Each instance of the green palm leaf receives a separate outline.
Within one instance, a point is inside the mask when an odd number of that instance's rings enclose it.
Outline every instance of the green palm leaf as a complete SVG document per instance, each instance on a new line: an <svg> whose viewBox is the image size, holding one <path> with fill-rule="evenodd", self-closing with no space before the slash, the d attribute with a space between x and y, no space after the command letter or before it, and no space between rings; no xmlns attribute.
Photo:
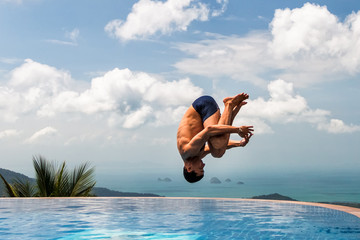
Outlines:
<svg viewBox="0 0 360 240"><path fill-rule="evenodd" d="M11 197L18 197L17 193L13 187L13 186L8 183L4 177L0 174L0 178L1 178L6 188L7 192L7 194Z"/></svg>
<svg viewBox="0 0 360 240"><path fill-rule="evenodd" d="M89 169L89 165L90 164L86 163L81 165L77 168L75 168L71 176L71 181L70 183L71 187L71 191L70 196L73 197L85 196L89 196L92 189L95 186L96 182L94 179L94 168Z"/></svg>
<svg viewBox="0 0 360 240"><path fill-rule="evenodd" d="M38 190L38 195L41 197L50 197L53 193L54 191L55 175L56 177L55 170L52 164L47 162L47 160L41 156L37 156L39 157L33 157L33 164L35 169L36 175L36 179Z"/></svg>
<svg viewBox="0 0 360 240"><path fill-rule="evenodd" d="M71 174L68 172L65 161L62 163L57 170L53 163L48 162L43 156L32 157L36 175L36 185L31 184L29 181L24 182L19 179L15 180L13 185L9 184L0 173L0 176L6 187L8 195L12 197L70 197L91 196L91 192L96 183L94 179L94 168L90 168L88 163L83 164L73 170Z"/></svg>
<svg viewBox="0 0 360 240"><path fill-rule="evenodd" d="M24 182L19 179L16 179L14 182L13 186L19 198L20 197L36 197L37 195L37 190L35 186L29 181L28 180Z"/></svg>
<svg viewBox="0 0 360 240"><path fill-rule="evenodd" d="M69 187L70 183L69 182L69 174L66 167L66 163L64 161L63 163L59 168L56 174L54 190L53 196L60 197L62 197L69 196L70 192Z"/></svg>

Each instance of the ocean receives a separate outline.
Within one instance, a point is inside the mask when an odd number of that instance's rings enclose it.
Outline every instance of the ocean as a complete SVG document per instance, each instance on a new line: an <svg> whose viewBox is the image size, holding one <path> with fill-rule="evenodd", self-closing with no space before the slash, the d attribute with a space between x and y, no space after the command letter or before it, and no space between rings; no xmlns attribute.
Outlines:
<svg viewBox="0 0 360 240"><path fill-rule="evenodd" d="M213 176L205 176L200 182L192 184L186 182L181 175L171 176L143 175L136 178L132 177L120 176L108 176L99 181L97 186L109 188L113 190L125 192L152 193L168 197L214 197L237 198L250 198L254 196L276 193L301 201L320 202L333 202L337 201L346 202L355 202L360 203L360 174L356 173L294 173L288 174L257 175L238 177L218 177L221 183L217 184L211 183L210 180ZM170 178L171 182L160 181L159 178L163 180L166 177ZM237 184L241 181L244 184ZM227 178L231 180L226 181Z"/></svg>

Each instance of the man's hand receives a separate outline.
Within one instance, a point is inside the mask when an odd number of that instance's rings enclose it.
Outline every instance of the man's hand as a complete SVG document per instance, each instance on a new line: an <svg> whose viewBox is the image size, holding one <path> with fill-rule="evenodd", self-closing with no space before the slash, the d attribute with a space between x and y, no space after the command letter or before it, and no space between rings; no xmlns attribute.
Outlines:
<svg viewBox="0 0 360 240"><path fill-rule="evenodd" d="M238 135L239 133L240 137L245 138L247 136L249 138L251 137L253 130L254 132L253 126L241 126L240 128L239 126L239 130Z"/></svg>
<svg viewBox="0 0 360 240"><path fill-rule="evenodd" d="M249 141L253 134L251 133L247 134L249 135L245 135L245 136L240 142L239 146L241 147L245 147Z"/></svg>

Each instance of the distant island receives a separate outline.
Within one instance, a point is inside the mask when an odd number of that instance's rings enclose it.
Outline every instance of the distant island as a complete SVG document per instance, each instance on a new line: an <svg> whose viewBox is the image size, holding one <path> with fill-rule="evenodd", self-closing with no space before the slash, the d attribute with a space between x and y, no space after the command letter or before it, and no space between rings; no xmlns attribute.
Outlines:
<svg viewBox="0 0 360 240"><path fill-rule="evenodd" d="M213 177L210 179L210 183L213 184L220 184L221 182L217 177Z"/></svg>
<svg viewBox="0 0 360 240"><path fill-rule="evenodd" d="M162 179L160 178L158 178L158 181L165 182L172 182L172 180L170 178L166 177Z"/></svg>
<svg viewBox="0 0 360 240"><path fill-rule="evenodd" d="M102 187L94 187L93 189L93 193L98 197L164 197L155 194L149 193L144 193L126 192L121 192L112 190Z"/></svg>
<svg viewBox="0 0 360 240"><path fill-rule="evenodd" d="M294 201L298 201L294 199L286 196L281 195L277 193L274 193L272 194L265 195L255 196L250 199L260 199L277 200L281 200Z"/></svg>
<svg viewBox="0 0 360 240"><path fill-rule="evenodd" d="M222 183L221 180L220 181L217 177L213 177L210 179L210 183L213 184L220 184ZM233 181L229 178L226 178L225 181L226 183L230 183ZM240 185L244 184L244 182L238 181L237 184Z"/></svg>
<svg viewBox="0 0 360 240"><path fill-rule="evenodd" d="M250 199L260 199L277 200L281 200L294 201L298 201L298 200L285 196L282 195L277 193L275 193L266 195L255 196ZM349 207L360 208L360 203L344 202L319 202L321 203L338 205L347 206Z"/></svg>
<svg viewBox="0 0 360 240"><path fill-rule="evenodd" d="M143 193L127 192L123 192L111 190L103 187L94 187L92 191L92 192L95 196L96 197L164 197L159 195L150 193ZM18 179L22 181L36 182L35 181L35 179L27 177L26 175L15 172L5 169L0 168L0 174L3 175L5 179L11 183L12 183L13 179ZM6 192L2 182L0 179L0 197L2 197L6 196Z"/></svg>

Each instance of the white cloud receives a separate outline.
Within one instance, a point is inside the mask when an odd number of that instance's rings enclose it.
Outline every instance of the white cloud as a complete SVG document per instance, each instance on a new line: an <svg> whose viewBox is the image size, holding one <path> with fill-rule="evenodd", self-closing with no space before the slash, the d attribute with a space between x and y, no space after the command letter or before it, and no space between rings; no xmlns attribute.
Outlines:
<svg viewBox="0 0 360 240"><path fill-rule="evenodd" d="M269 41L269 36L262 34L255 34L245 38L241 38L234 36L227 37L227 36L214 35L208 36L208 39L195 43L183 43L178 45L179 49L185 53L194 56L193 58L187 58L182 60L174 65L176 68L186 73L201 75L211 78L215 78L224 76L228 76L239 81L249 81L256 84L264 83L264 80L260 77L269 70L272 63L271 60L266 57L266 46Z"/></svg>
<svg viewBox="0 0 360 240"><path fill-rule="evenodd" d="M80 33L79 29L76 28L74 29L70 32L67 31L65 34L65 36L73 42L76 43Z"/></svg>
<svg viewBox="0 0 360 240"><path fill-rule="evenodd" d="M109 127L135 128L145 124L152 124L158 126L171 124L181 118L178 110L190 105L193 100L202 94L202 89L193 85L189 79L166 81L159 77L142 72L133 72L128 69L114 69L97 78L92 79L89 85L83 83L81 89L66 71L56 69L47 65L38 63L28 59L24 64L10 72L9 79L6 85L0 87L0 112L3 121L9 122L24 121L23 118L30 118L34 121L46 119L62 120L69 123L80 122L85 119L91 119Z"/></svg>
<svg viewBox="0 0 360 240"><path fill-rule="evenodd" d="M21 133L18 130L14 129L6 129L8 130L1 131L0 134L0 139L6 138L9 137L17 136Z"/></svg>
<svg viewBox="0 0 360 240"><path fill-rule="evenodd" d="M226 10L229 0L217 0L215 1L222 6L220 7L222 8L213 10L212 14L211 15L211 16L216 17L222 15Z"/></svg>
<svg viewBox="0 0 360 240"><path fill-rule="evenodd" d="M10 77L9 86L16 90L32 90L34 86L46 92L50 95L56 94L68 88L72 80L70 75L67 71L62 71L50 66L36 62L30 59L26 59L24 64L17 68L16 68L11 72Z"/></svg>
<svg viewBox="0 0 360 240"><path fill-rule="evenodd" d="M234 125L237 126L242 126L246 125L247 126L254 126L255 133L256 135L265 134L270 134L274 133L274 131L266 121L265 121L258 116L256 117L244 114L245 113L241 112L239 114L240 116L235 119Z"/></svg>
<svg viewBox="0 0 360 240"><path fill-rule="evenodd" d="M60 93L53 97L46 103L42 105L38 112L39 116L53 116L60 113L67 113L74 112L88 114L90 115L104 113L109 115L108 118L110 125L121 125L126 128L130 128L137 127L147 122L151 123L164 122L159 115L166 110L170 109L170 112L185 104L189 105L194 98L201 95L202 90L191 83L189 79L182 79L177 81L167 82L143 72L135 73L127 69L116 69L108 72L101 77L94 78L89 88L81 92L77 92L69 90Z"/></svg>
<svg viewBox="0 0 360 240"><path fill-rule="evenodd" d="M70 31L66 31L65 34L65 38L69 40L48 39L48 40L45 41L52 43L62 45L76 46L78 45L77 40L80 34L80 33L79 29L76 28L69 32Z"/></svg>
<svg viewBox="0 0 360 240"><path fill-rule="evenodd" d="M175 64L175 67L184 72L212 77L227 76L240 81L247 81L257 84L265 83L264 75L271 79L280 78L294 83L298 86L305 86L316 83L326 81L340 80L360 72L360 12L352 13L342 22L324 7L308 3L301 8L291 9L277 9L268 31L254 32L244 37L213 35L211 39L204 40L197 43L178 44L180 50L192 56Z"/></svg>
<svg viewBox="0 0 360 240"><path fill-rule="evenodd" d="M142 106L142 107L134 112L133 112L126 116L126 118L123 124L123 127L126 128L132 128L137 127L144 124L151 114L153 110L152 109L150 106Z"/></svg>
<svg viewBox="0 0 360 240"><path fill-rule="evenodd" d="M57 69L47 65L38 63L28 59L20 66L10 72L8 82L0 88L0 113L2 117L0 121L9 122L19 130L5 130L0 133L0 138L28 134L29 138L24 143L32 143L50 141L55 135L62 138L64 144L72 144L86 140L102 139L110 142L123 137L118 130L133 128L139 128L143 126L160 127L177 124L192 101L203 94L203 90L192 83L188 78L170 81L166 81L158 76L142 72L134 72L128 69L114 69L98 77L92 79L90 83L82 83L80 88L67 71ZM336 133L357 131L360 127L329 120L330 112L320 109L311 109L303 97L295 93L293 84L282 80L275 80L268 85L269 99L259 98L249 101L249 103L241 112L243 123L256 125L257 133L272 133L271 125L275 123L285 124L291 122L304 122L316 126L318 129ZM38 129L49 123L58 127L47 127L35 132L33 128ZM103 136L112 136L111 141Z"/></svg>
<svg viewBox="0 0 360 240"><path fill-rule="evenodd" d="M132 12L127 17L126 21L116 19L109 22L105 27L105 31L110 35L123 41L138 39L145 39L157 33L164 34L170 34L176 31L186 31L191 22L196 21L207 21L210 15L214 17L221 15L226 9L229 0L217 0L216 2L221 5L221 9L210 10L209 6L198 1L192 0L168 0L164 2L160 1L145 0L141 0L133 5Z"/></svg>
<svg viewBox="0 0 360 240"><path fill-rule="evenodd" d="M57 95L66 89L68 89L72 82L70 75L65 71L58 70L50 66L38 63L31 60L27 59L24 64L10 72L9 76L9 80L6 85L0 87L0 112L4 121L9 122L13 122L19 119L23 115L32 113L35 109L39 109L48 100Z"/></svg>
<svg viewBox="0 0 360 240"><path fill-rule="evenodd" d="M348 126L341 120L329 119L330 112L322 109L312 109L309 107L305 98L299 95L295 94L293 84L280 79L279 80L273 81L268 84L268 89L270 97L268 100L262 98L258 98L253 100L249 100L247 105L241 110L241 116L240 121L236 122L236 125L254 125L255 129L259 129L258 133L269 133L273 132L268 123L284 124L292 122L303 123L308 123L317 126L317 129L326 131L330 133L345 133L358 131L360 130L360 126L352 125Z"/></svg>
<svg viewBox="0 0 360 240"><path fill-rule="evenodd" d="M26 140L25 139L25 143L33 143L37 141L42 138L50 136L55 136L55 135L58 131L58 130L52 127L46 127L34 133L31 137Z"/></svg>
<svg viewBox="0 0 360 240"><path fill-rule="evenodd" d="M272 122L276 122L280 121L284 123L297 121L301 115L310 111L307 106L306 100L302 97L294 94L293 83L288 83L282 80L276 80L268 84L268 89L270 97L267 101L262 98L254 99L256 100L251 101L251 107L246 107L246 112L253 116L258 116Z"/></svg>
<svg viewBox="0 0 360 240"><path fill-rule="evenodd" d="M71 41L67 41L54 39L49 39L45 41L47 42L60 45L76 46L77 46L77 43Z"/></svg>
<svg viewBox="0 0 360 240"><path fill-rule="evenodd" d="M23 61L17 58L7 58L1 57L0 59L0 63L11 64L17 64L22 62Z"/></svg>
<svg viewBox="0 0 360 240"><path fill-rule="evenodd" d="M355 132L360 131L360 126L352 125L349 126L345 124L342 120L336 119L332 119L327 123L321 123L318 125L318 129L320 130L324 130L330 133L344 133Z"/></svg>

